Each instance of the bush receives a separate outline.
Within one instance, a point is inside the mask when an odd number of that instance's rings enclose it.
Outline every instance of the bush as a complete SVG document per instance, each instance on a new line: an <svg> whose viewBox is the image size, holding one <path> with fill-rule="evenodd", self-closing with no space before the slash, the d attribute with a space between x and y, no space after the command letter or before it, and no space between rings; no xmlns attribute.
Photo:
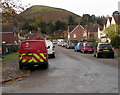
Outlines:
<svg viewBox="0 0 120 95"><path fill-rule="evenodd" d="M120 36L116 36L111 39L111 43L114 48L119 49L120 43Z"/></svg>

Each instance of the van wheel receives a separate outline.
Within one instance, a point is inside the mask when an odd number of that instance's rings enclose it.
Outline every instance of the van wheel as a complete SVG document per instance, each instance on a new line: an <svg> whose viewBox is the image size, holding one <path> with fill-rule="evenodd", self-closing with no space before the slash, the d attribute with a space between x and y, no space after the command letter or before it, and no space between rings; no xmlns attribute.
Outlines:
<svg viewBox="0 0 120 95"><path fill-rule="evenodd" d="M19 69L22 70L23 70L23 65L22 67L21 63L19 63Z"/></svg>
<svg viewBox="0 0 120 95"><path fill-rule="evenodd" d="M44 69L48 69L49 65L47 61L45 65L44 63Z"/></svg>
<svg viewBox="0 0 120 95"><path fill-rule="evenodd" d="M35 70L34 66L30 66L29 69L30 67L30 71L34 71Z"/></svg>

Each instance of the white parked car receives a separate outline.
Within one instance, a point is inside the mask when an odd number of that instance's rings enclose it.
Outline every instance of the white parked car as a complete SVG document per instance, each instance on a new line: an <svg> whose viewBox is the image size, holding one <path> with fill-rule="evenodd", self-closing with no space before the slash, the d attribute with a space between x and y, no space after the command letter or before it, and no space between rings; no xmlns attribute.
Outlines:
<svg viewBox="0 0 120 95"><path fill-rule="evenodd" d="M51 41L49 40L45 40L46 44L48 48L47 50L48 52L48 56L53 58L57 57L55 55L55 47Z"/></svg>

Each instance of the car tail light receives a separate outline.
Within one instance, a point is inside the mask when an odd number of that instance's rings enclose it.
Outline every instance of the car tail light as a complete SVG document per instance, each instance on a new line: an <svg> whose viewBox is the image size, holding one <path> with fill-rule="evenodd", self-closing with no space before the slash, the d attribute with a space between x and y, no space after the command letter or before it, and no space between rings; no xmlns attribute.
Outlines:
<svg viewBox="0 0 120 95"><path fill-rule="evenodd" d="M100 48L96 49L99 51L102 49Z"/></svg>
<svg viewBox="0 0 120 95"><path fill-rule="evenodd" d="M114 51L114 48L111 49Z"/></svg>
<svg viewBox="0 0 120 95"><path fill-rule="evenodd" d="M83 47L83 49L86 49L88 47Z"/></svg>
<svg viewBox="0 0 120 95"><path fill-rule="evenodd" d="M52 48L52 51L54 51L54 45Z"/></svg>

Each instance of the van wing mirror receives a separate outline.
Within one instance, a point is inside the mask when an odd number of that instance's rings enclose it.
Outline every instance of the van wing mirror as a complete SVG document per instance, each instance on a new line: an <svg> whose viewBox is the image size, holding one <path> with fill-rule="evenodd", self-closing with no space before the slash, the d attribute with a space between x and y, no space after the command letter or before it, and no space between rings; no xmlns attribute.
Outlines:
<svg viewBox="0 0 120 95"><path fill-rule="evenodd" d="M49 46L46 48L49 49L51 47Z"/></svg>

